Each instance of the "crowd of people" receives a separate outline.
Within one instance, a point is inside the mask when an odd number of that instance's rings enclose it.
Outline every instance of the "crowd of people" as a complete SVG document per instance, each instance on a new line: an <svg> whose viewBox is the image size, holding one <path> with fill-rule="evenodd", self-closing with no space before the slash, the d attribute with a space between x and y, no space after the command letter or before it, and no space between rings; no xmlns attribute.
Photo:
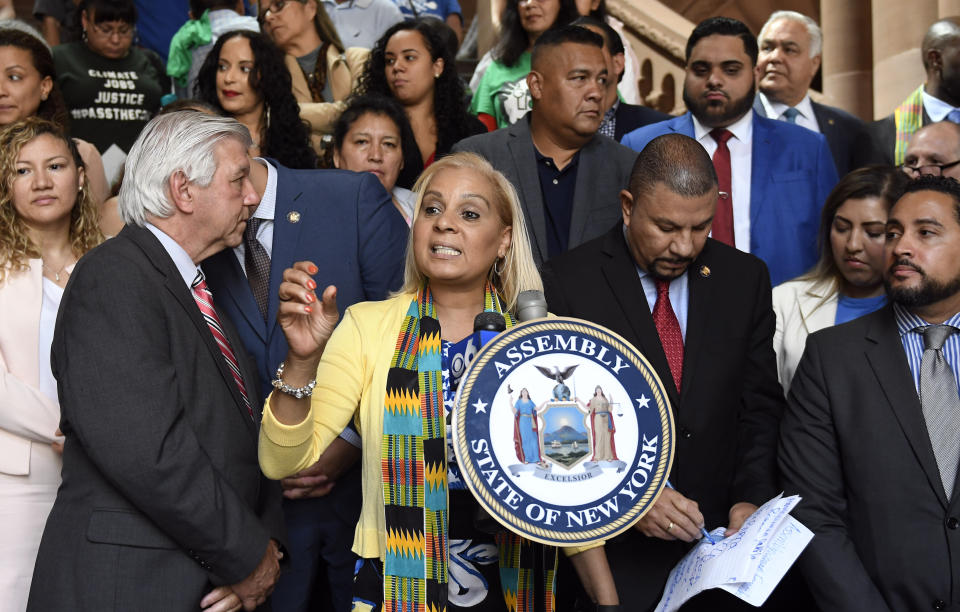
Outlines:
<svg viewBox="0 0 960 612"><path fill-rule="evenodd" d="M638 104L637 62L602 0L505 0L499 43L480 60L469 85L455 65L464 24L457 1L377 0L193 0L159 49L139 27L143 7L133 0L37 0L42 33L16 20L0 22L0 513L3 520L0 607L6 610L170 610L615 612L655 609L670 571L708 527L732 536L758 507L781 491L803 497L793 514L815 533L812 542L763 607L768 610L960 610L960 243L960 76L952 70L960 47L960 17L938 20L921 35L925 80L889 117L870 123L810 98L824 36L814 19L792 11L773 12L756 37L742 21L716 16L697 24L687 42L682 115L670 116ZM550 312L603 324L640 349L664 384L678 434L670 484L632 530L605 542L561 549L533 542L482 521L453 456L449 420L479 313L496 311L512 327L521 291L544 291ZM683 610L747 610L750 606L724 591L710 590L688 601ZM611 403L597 386L589 409L594 426L613 427ZM525 388L513 406L518 418L537 419Z"/></svg>

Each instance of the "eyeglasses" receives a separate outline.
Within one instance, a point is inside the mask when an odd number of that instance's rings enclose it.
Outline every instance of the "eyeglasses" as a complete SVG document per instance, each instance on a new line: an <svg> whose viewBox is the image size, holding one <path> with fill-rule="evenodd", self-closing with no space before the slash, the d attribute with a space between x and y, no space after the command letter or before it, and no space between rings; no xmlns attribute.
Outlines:
<svg viewBox="0 0 960 612"><path fill-rule="evenodd" d="M92 27L92 31L104 38L109 38L115 35L121 38L133 38L135 31L135 27L130 25L123 25L116 28L112 28L96 22Z"/></svg>
<svg viewBox="0 0 960 612"><path fill-rule="evenodd" d="M905 173L914 178L921 175L942 176L944 171L956 166L960 163L960 158L958 160L944 164L930 163L921 165L911 166L903 164L900 167Z"/></svg>
<svg viewBox="0 0 960 612"><path fill-rule="evenodd" d="M276 0L269 5L258 17L259 24L263 25L269 13L270 14L276 15L284 9L286 5L294 1L301 1L299 0Z"/></svg>

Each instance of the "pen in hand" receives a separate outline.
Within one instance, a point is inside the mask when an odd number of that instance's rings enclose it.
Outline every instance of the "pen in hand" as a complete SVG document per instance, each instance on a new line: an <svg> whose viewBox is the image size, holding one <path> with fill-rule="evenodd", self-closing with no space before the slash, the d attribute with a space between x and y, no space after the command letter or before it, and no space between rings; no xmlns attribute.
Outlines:
<svg viewBox="0 0 960 612"><path fill-rule="evenodd" d="M700 531L704 538L711 544L716 544L715 540L704 527L700 527ZM666 486L671 489L676 490L668 479L666 482Z"/></svg>

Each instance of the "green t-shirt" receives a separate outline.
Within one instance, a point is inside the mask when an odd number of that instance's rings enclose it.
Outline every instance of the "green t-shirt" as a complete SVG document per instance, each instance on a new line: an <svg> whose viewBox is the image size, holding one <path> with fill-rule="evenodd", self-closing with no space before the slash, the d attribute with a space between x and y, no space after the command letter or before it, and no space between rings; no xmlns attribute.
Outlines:
<svg viewBox="0 0 960 612"><path fill-rule="evenodd" d="M471 103L470 113L477 114L484 113L492 116L496 119L498 128L509 126L524 116L532 107L533 101L525 79L530 71L531 57L530 52L524 52L513 67L508 67L497 60L492 61L483 76Z"/></svg>
<svg viewBox="0 0 960 612"><path fill-rule="evenodd" d="M91 142L103 155L114 144L126 154L142 129L159 109L161 97L170 87L160 57L148 50L132 47L126 58L110 59L94 53L82 41L56 46L53 51L57 80L69 111L71 136Z"/></svg>

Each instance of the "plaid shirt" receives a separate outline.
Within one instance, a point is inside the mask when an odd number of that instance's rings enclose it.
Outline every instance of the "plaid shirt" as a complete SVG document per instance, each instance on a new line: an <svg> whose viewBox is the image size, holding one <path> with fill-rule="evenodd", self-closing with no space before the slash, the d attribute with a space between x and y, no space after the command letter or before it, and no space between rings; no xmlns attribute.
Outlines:
<svg viewBox="0 0 960 612"><path fill-rule="evenodd" d="M615 139L616 122L616 117L615 115L619 105L619 100L617 100L609 110L604 115L598 131L599 134Z"/></svg>

